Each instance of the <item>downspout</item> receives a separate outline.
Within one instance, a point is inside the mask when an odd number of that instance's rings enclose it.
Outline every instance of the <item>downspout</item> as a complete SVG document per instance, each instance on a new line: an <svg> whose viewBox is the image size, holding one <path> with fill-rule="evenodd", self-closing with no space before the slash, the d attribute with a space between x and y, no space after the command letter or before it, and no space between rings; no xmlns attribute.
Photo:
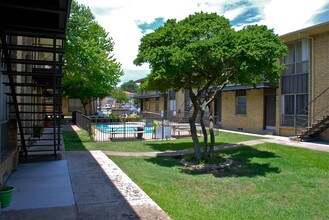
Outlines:
<svg viewBox="0 0 329 220"><path fill-rule="evenodd" d="M312 49L311 59L312 59L311 66L312 64L311 71L311 100L309 101L313 101L315 97L315 82L314 84L315 76L315 71L314 62L315 64L314 57L314 38L312 37L308 37L306 38L311 39L311 45ZM311 113L308 114L309 116L312 115L311 118L310 124L314 123L314 112L315 108L314 105L315 103L313 102L311 106Z"/></svg>

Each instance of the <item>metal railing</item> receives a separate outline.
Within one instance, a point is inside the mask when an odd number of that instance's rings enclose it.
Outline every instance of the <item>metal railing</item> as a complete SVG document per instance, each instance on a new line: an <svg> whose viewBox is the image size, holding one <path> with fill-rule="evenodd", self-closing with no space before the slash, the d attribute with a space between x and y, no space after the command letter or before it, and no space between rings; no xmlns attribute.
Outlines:
<svg viewBox="0 0 329 220"><path fill-rule="evenodd" d="M91 118L83 114L79 111L75 111L74 113L73 111L73 117L72 117L74 125L75 124L81 128L85 130L91 135L92 135L92 123Z"/></svg>
<svg viewBox="0 0 329 220"><path fill-rule="evenodd" d="M108 117L88 116L83 115L81 112L77 111L73 113L73 122L81 128L85 130L90 134L91 138L95 141L105 141L128 140L145 140L158 139L160 140L169 139L173 137L186 137L190 136L190 127L189 123L180 119L176 117L148 117L151 115L147 115L146 117L119 117L112 118Z"/></svg>
<svg viewBox="0 0 329 220"><path fill-rule="evenodd" d="M305 107L292 117L294 117L294 124L295 132L297 132L297 129L300 128L306 127L310 124L314 123L318 120L320 120L325 116L329 115L329 87L326 89L305 106Z"/></svg>

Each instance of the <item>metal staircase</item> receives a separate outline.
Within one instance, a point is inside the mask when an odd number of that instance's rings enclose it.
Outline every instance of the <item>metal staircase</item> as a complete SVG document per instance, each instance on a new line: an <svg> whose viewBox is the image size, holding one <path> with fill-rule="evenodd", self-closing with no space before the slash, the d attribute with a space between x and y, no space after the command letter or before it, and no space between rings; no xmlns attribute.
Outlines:
<svg viewBox="0 0 329 220"><path fill-rule="evenodd" d="M329 87L321 93L312 101L301 111L296 115L296 123L295 130L297 131L298 128L307 128L302 130L297 136L300 141L308 141L317 139L322 132L329 128ZM309 111L310 108L313 111ZM306 126L310 124L312 126ZM304 117L307 116L309 117Z"/></svg>
<svg viewBox="0 0 329 220"><path fill-rule="evenodd" d="M1 56L1 71L3 75L7 75L8 79L4 84L10 88L8 93L10 109L10 118L17 121L18 132L17 141L20 148L20 155L26 159L29 157L47 155L54 155L56 158L61 145L61 131L62 99L61 81L63 61L61 56L64 52L63 45L63 41L55 36L52 38L48 36L43 37L25 36L18 36L2 33L0 42ZM40 137L34 132L37 126L41 127L43 131ZM51 120L51 126L45 129L45 119Z"/></svg>

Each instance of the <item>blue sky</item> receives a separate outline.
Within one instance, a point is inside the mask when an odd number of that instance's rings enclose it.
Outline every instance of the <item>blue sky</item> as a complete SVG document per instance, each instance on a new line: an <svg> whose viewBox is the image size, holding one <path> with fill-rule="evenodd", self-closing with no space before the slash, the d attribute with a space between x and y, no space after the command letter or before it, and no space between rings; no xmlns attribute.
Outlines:
<svg viewBox="0 0 329 220"><path fill-rule="evenodd" d="M236 0L130 0L111 1L99 0L77 0L79 4L83 4L89 7L101 26L105 28L114 41L114 56L121 64L125 74L121 79L121 83L131 80L139 79L145 77L150 71L147 64L140 66L134 66L133 61L136 57L140 40L144 35L153 31L164 23L168 19L173 18L180 20L196 12L215 12L228 18L233 26L237 29L239 29L246 25L255 24L263 24L274 30L279 36L293 31L311 26L322 22L329 21L329 0Z"/></svg>

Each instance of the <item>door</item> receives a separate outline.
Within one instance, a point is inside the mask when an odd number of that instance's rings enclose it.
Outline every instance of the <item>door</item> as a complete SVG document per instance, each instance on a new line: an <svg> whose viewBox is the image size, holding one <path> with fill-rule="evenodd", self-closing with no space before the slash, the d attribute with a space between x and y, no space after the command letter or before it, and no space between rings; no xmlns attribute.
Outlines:
<svg viewBox="0 0 329 220"><path fill-rule="evenodd" d="M265 98L264 102L265 104L265 111L264 109L265 115L264 119L265 125L265 129L275 129L276 123L276 96L274 95L266 95Z"/></svg>

